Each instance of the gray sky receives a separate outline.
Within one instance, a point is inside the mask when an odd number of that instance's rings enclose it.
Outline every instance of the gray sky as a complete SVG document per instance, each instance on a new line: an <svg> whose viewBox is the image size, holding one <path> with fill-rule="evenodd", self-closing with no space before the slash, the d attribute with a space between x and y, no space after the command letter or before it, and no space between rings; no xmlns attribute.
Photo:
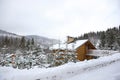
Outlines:
<svg viewBox="0 0 120 80"><path fill-rule="evenodd" d="M108 28L120 25L120 0L0 0L0 29L2 29L11 32L23 35L32 35L30 34L37 35L48 37L53 38L59 39L58 38L66 37L67 35L74 36L78 36L85 33L92 31L98 31L105 30Z"/></svg>

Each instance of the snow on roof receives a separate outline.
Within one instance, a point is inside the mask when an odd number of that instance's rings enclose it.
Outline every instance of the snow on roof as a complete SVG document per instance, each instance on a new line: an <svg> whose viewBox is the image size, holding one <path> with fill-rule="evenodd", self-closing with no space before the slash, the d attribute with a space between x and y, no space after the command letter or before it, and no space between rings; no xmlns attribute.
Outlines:
<svg viewBox="0 0 120 80"><path fill-rule="evenodd" d="M85 40L78 40L75 42L74 47L75 49L82 45L89 40L87 39L83 39ZM71 44L71 43L70 42L70 44Z"/></svg>
<svg viewBox="0 0 120 80"><path fill-rule="evenodd" d="M59 49L59 44L54 44L54 45L49 48L51 49Z"/></svg>
<svg viewBox="0 0 120 80"><path fill-rule="evenodd" d="M71 43L67 45L67 43L57 44L53 45L50 49L67 49L72 50L74 48L75 49L82 45L89 40L87 39L83 40L78 40L75 42Z"/></svg>
<svg viewBox="0 0 120 80"><path fill-rule="evenodd" d="M51 47L51 49L72 49L72 47L71 46L67 46L67 44L65 43L61 43L63 44L56 44Z"/></svg>

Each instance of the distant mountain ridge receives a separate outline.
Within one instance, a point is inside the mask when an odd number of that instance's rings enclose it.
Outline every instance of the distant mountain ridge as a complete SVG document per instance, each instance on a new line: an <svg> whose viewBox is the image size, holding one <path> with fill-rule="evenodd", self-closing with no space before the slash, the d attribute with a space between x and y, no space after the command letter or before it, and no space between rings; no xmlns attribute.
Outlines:
<svg viewBox="0 0 120 80"><path fill-rule="evenodd" d="M28 36L24 36L28 39L32 39L32 37L35 41L36 42L42 45L49 46L50 46L59 42L59 41L55 39L51 39L46 37L35 35L26 35Z"/></svg>
<svg viewBox="0 0 120 80"><path fill-rule="evenodd" d="M58 43L58 40L54 39L51 39L46 37L35 35L26 35L28 36L24 36L26 40L31 39L33 38L36 44L39 44L45 46L52 46L50 45L54 44ZM9 37L18 38L22 38L23 35L18 35L14 33L9 32L2 30L0 30L0 37L5 37L5 36Z"/></svg>
<svg viewBox="0 0 120 80"><path fill-rule="evenodd" d="M20 38L23 37L14 33L9 32L2 30L0 30L0 36L3 36L14 37Z"/></svg>

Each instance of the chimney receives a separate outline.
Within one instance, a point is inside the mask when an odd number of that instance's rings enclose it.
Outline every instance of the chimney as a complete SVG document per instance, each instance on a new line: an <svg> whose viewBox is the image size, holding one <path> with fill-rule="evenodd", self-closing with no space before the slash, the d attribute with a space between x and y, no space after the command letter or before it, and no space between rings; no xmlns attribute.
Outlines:
<svg viewBox="0 0 120 80"><path fill-rule="evenodd" d="M75 41L75 38L73 37L67 36L67 40L66 43L68 44Z"/></svg>

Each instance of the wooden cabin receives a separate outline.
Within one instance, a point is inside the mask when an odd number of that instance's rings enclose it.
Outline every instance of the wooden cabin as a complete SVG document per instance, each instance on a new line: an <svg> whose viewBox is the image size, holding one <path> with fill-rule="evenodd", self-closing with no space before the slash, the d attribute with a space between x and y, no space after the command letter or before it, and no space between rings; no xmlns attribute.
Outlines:
<svg viewBox="0 0 120 80"><path fill-rule="evenodd" d="M92 43L88 40L79 40L75 42L75 48L77 55L77 59L81 61L85 60L86 58L88 60L93 58L93 56L87 55L89 51L89 50L94 49L92 50L96 49Z"/></svg>
<svg viewBox="0 0 120 80"><path fill-rule="evenodd" d="M87 39L83 40L76 40L75 38L67 36L69 37L66 38L68 38L65 44L60 44L62 45L58 44L54 45L52 48L53 52L55 53L59 51L59 52L63 52L68 53L66 51L70 52L74 50L75 52L76 54L77 52L77 59L81 61L86 60L84 59L90 60L88 59L93 59L94 57L90 55L88 55L89 50L92 50L90 49L95 50L96 49L94 45Z"/></svg>
<svg viewBox="0 0 120 80"><path fill-rule="evenodd" d="M93 56L89 55L88 54L89 50L92 50L90 49L95 50L96 49L94 45L87 39L83 40L76 40L76 38L68 36L67 39L66 43L67 43L69 47L71 44L74 46L75 51L77 54L77 59L81 61L85 60L86 58L88 60L93 58Z"/></svg>

